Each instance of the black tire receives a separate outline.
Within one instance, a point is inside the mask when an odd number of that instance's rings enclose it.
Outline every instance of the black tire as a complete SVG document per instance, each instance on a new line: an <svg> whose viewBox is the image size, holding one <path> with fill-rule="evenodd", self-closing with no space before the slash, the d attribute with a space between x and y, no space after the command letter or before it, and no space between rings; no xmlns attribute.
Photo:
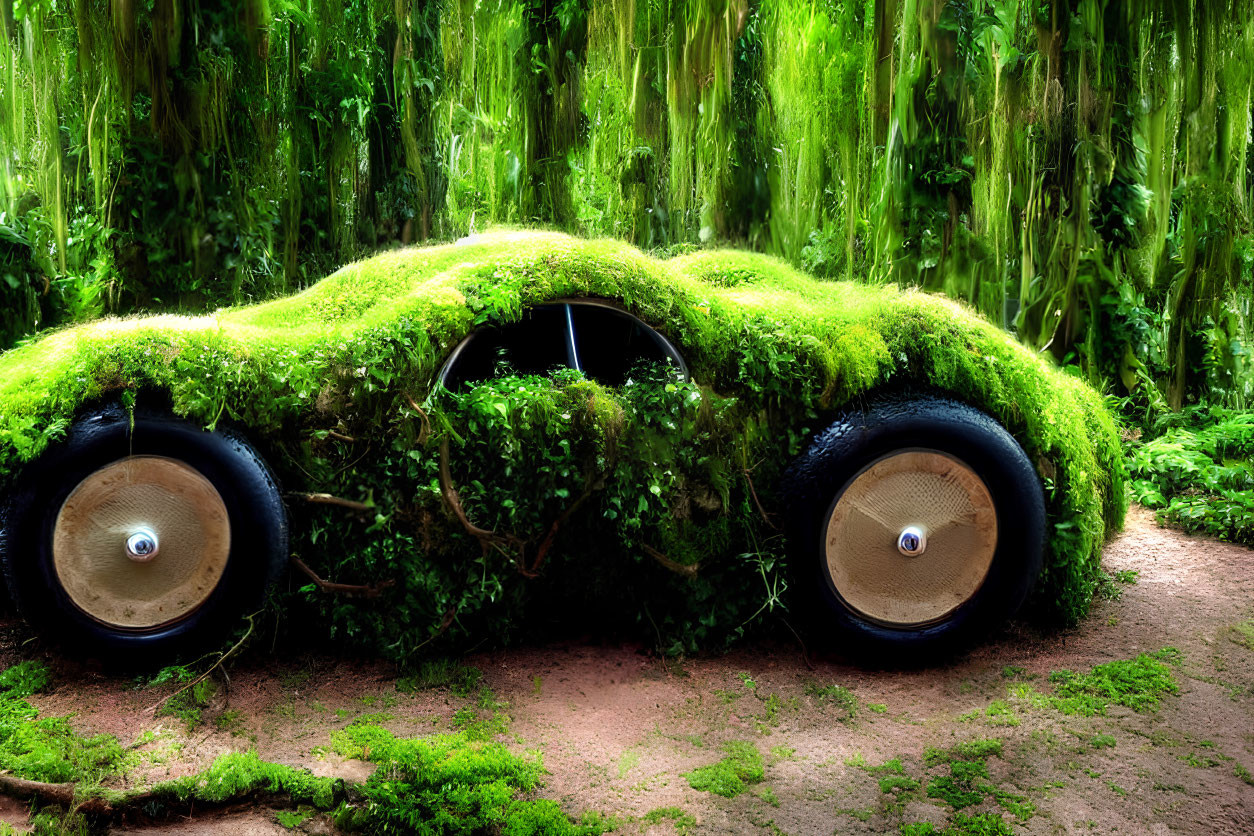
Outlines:
<svg viewBox="0 0 1254 836"><path fill-rule="evenodd" d="M921 662L960 648L996 629L1022 606L1041 570L1045 527L1044 499L1041 482L1025 453L1008 431L986 414L966 404L933 395L904 394L875 401L868 409L848 411L820 434L786 472L782 488L786 510L791 574L820 635L831 636L835 627L839 650L851 656L895 662ZM844 493L873 466L906 452L934 453L964 465L982 481L995 512L996 534L986 534L982 551L993 555L979 587L952 610L920 622L883 621L850 604L832 577L842 570L829 568L829 524ZM898 565L876 553L876 567ZM854 541L833 539L833 552ZM857 556L833 558L834 562L863 560Z"/></svg>
<svg viewBox="0 0 1254 836"><path fill-rule="evenodd" d="M137 409L133 416L116 404L84 412L62 440L21 473L0 515L0 558L11 595L20 612L40 634L77 655L108 657L138 667L164 661L225 637L242 615L259 608L268 589L289 560L287 516L276 480L261 458L243 438L230 431L208 432L189 422L165 414ZM156 457L202 476L220 497L230 527L218 558L218 576L196 608L165 623L137 628L104 622L85 611L70 597L55 567L53 541L60 512L72 492L90 476L129 457Z"/></svg>

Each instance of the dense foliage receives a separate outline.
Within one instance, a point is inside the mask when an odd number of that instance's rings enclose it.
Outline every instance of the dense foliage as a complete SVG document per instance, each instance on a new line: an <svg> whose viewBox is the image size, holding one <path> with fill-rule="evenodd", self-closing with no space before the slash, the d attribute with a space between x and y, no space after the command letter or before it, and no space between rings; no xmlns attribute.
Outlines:
<svg viewBox="0 0 1254 836"><path fill-rule="evenodd" d="M1232 412L1221 409L1203 409L1186 412L1175 425L1153 439L1133 444L1130 455L1131 485L1133 497L1142 504L1158 510L1160 519L1221 538L1254 546L1254 412Z"/></svg>
<svg viewBox="0 0 1254 836"><path fill-rule="evenodd" d="M1069 622L1083 615L1098 581L1100 546L1124 511L1124 463L1113 421L1096 392L960 306L933 295L810 278L769 257L734 251L704 252L660 261L614 241L588 242L555 233L505 232L461 244L393 252L348 266L299 295L203 317L107 320L59 332L0 355L0 480L61 436L77 406L94 399L164 393L177 412L209 426L232 421L246 426L289 491L323 492L363 503L370 513L293 502L293 549L322 575L343 583L373 584L377 597L345 600L324 595L312 584L297 591L310 611L289 613L288 624L329 624L335 636L406 660L438 636L495 643L541 621L631 626L670 650L711 647L738 635L787 603L776 493L782 472L815 428L827 426L841 407L880 387L928 387L983 407L1019 438L1043 480L1050 534L1036 601L1039 614ZM605 387L573 371L544 377L503 374L467 391L449 392L434 382L449 349L480 324L515 322L530 304L581 296L613 296L675 341L692 371L692 383L641 369L625 387Z"/></svg>
<svg viewBox="0 0 1254 836"><path fill-rule="evenodd" d="M198 311L294 289L377 247L455 237L492 223L537 223L662 249L725 241L776 254L821 276L917 285L963 299L1037 349L1079 364L1092 381L1105 380L1140 418L1199 399L1245 409L1254 397L1251 326L1254 291L1254 145L1254 12L1245 0L638 0L254 0L239 5L160 0L0 0L0 346L41 327L134 310Z"/></svg>

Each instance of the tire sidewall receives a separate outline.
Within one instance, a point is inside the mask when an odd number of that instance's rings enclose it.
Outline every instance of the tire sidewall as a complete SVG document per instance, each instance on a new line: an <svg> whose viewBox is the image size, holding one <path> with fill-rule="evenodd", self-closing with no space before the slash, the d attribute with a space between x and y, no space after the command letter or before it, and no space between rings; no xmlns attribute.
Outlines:
<svg viewBox="0 0 1254 836"><path fill-rule="evenodd" d="M23 471L9 500L0 533L0 554L12 596L20 611L41 634L86 653L110 656L125 654L140 660L169 656L223 636L240 616L259 605L287 559L287 522L280 491L270 470L242 437L229 430L208 432L185 420L138 409L132 414L120 406L110 405L86 413L73 424L67 436ZM69 598L56 575L51 546L57 517L67 497L88 476L107 465L133 455L165 456L190 465L214 486L225 505L231 526L229 558L214 592L195 610L177 621L148 630L131 630L107 626L88 615Z"/></svg>
<svg viewBox="0 0 1254 836"><path fill-rule="evenodd" d="M1045 527L1044 500L1040 480L1022 448L1002 426L979 410L958 401L931 395L900 395L875 402L867 410L849 411L816 437L807 451L795 462L786 475L790 566L818 629L830 631L833 624L849 643L844 649L857 656L886 653L897 658L951 650L992 630L1021 607L1041 570ZM827 570L826 540L828 520L844 490L869 466L888 455L909 450L935 451L960 460L981 478L994 502L998 529L997 546L987 575L976 593L942 620L918 627L891 627L863 617L843 601Z"/></svg>

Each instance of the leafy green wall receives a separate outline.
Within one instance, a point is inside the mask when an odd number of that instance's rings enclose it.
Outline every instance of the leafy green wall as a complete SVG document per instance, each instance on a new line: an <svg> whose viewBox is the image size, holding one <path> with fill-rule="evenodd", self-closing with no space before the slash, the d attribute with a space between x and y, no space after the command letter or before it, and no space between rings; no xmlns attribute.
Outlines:
<svg viewBox="0 0 1254 836"><path fill-rule="evenodd" d="M177 0L0 0L0 347L37 328L113 313L160 309L196 310L296 290L346 261L385 246L456 237L493 224L540 224L665 250L728 242L780 255L820 276L919 285L965 300L1036 348L1049 351L1124 397L1130 413L1145 414L1200 399L1246 408L1254 403L1254 231L1254 12L1246 0L863 0L250 0L238 5Z"/></svg>

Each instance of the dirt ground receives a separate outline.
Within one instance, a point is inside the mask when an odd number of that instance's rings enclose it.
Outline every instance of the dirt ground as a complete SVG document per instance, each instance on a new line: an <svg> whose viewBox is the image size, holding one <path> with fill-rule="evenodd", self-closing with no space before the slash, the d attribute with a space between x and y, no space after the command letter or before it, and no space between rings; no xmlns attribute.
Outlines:
<svg viewBox="0 0 1254 836"><path fill-rule="evenodd" d="M1028 802L1015 816L990 797L962 812L1001 812L1017 833L1254 834L1254 710L1254 643L1237 626L1254 619L1254 551L1158 528L1148 511L1133 509L1126 531L1105 550L1107 571L1136 570L1138 579L1096 603L1092 615L1077 629L1045 636L1019 626L943 668L881 672L853 666L834 656L806 659L798 646L748 646L726 655L667 663L636 646L565 644L470 656L512 722L506 740L518 750L540 750L549 773L541 795L556 799L574 816L592 810L621 817L620 834L769 834L896 833L902 823L952 821L952 809L920 791L883 792L873 767L898 758L906 777L933 779L944 771L924 764L924 750L976 739L1001 739L1002 753L987 760L990 781L1004 797ZM312 656L285 665L234 668L227 688L195 729L147 710L162 694L67 660L56 660L57 688L34 700L44 714L72 714L78 731L112 733L125 743L155 729L138 782L194 772L226 750L256 748L261 757L361 781L371 765L322 754L330 732L367 713L401 736L448 729L453 713L471 701L442 690L402 693L389 666ZM1132 657L1168 646L1182 651L1174 673L1180 689L1149 714L1112 705L1105 716L1068 716L1030 695L1050 692L1049 673ZM727 741L750 741L765 758L765 779L736 798L694 790L682 774L722 759ZM285 833L270 810L245 808L128 833ZM850 689L859 703L852 719L816 689L837 684ZM13 657L24 628L0 624L4 656ZM25 822L23 806L0 802L0 821ZM328 823L314 817L300 827L326 833Z"/></svg>

